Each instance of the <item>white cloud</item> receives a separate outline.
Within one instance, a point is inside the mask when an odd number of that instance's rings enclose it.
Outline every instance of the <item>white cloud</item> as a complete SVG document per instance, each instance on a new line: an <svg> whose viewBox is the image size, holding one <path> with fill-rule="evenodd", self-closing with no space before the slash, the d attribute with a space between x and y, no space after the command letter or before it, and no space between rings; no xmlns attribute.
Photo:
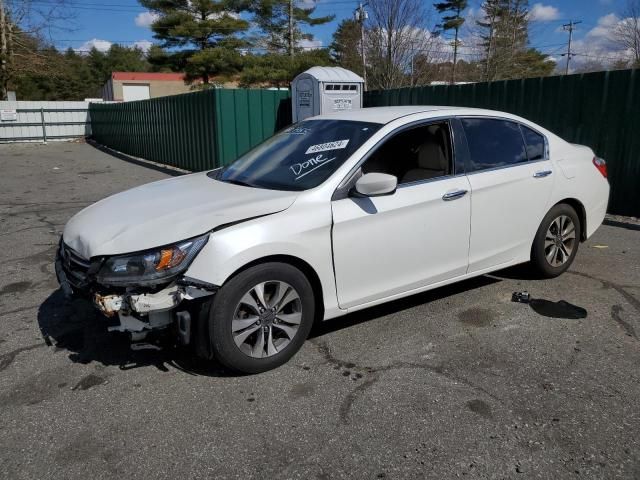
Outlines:
<svg viewBox="0 0 640 480"><path fill-rule="evenodd" d="M105 40L98 39L94 38L85 42L78 48L75 50L82 52L88 51L95 47L99 51L104 52L108 51L112 44L112 42Z"/></svg>
<svg viewBox="0 0 640 480"><path fill-rule="evenodd" d="M148 28L155 21L159 18L159 15L152 12L146 11L138 14L135 18L135 22L136 26Z"/></svg>
<svg viewBox="0 0 640 480"><path fill-rule="evenodd" d="M585 64L597 62L605 66L609 66L618 60L626 60L630 58L630 52L622 50L620 46L612 39L612 34L617 26L624 22L629 21L629 19L621 19L613 12L598 19L597 25L587 32L582 38L574 39L572 46L572 51L575 55L571 58L571 69L574 70ZM563 57L565 62L567 57Z"/></svg>
<svg viewBox="0 0 640 480"><path fill-rule="evenodd" d="M555 7L550 5L544 5L541 3L534 4L529 13L529 19L532 21L551 21L556 20L560 18L560 14L559 9Z"/></svg>
<svg viewBox="0 0 640 480"><path fill-rule="evenodd" d="M586 36L589 37L609 37L612 29L617 25L620 21L619 17L614 13L609 14L599 18L596 27L589 31Z"/></svg>
<svg viewBox="0 0 640 480"><path fill-rule="evenodd" d="M147 40L140 40L135 42L134 42L133 46L138 48L142 50L142 51L146 53L150 49L153 44L151 41Z"/></svg>
<svg viewBox="0 0 640 480"><path fill-rule="evenodd" d="M306 50L312 50L322 48L323 44L324 43L320 40L311 40L303 39L298 42L298 46Z"/></svg>

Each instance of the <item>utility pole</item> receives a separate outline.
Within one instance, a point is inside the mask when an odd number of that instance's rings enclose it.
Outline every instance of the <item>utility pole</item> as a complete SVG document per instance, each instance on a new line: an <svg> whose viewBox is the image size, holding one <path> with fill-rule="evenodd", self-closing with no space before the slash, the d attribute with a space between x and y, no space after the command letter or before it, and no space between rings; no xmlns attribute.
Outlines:
<svg viewBox="0 0 640 480"><path fill-rule="evenodd" d="M293 18L294 6L293 4L294 0L289 0L289 16L288 20L289 40L289 54L293 59L294 53L294 33Z"/></svg>
<svg viewBox="0 0 640 480"><path fill-rule="evenodd" d="M0 100L5 100L7 97L8 61L7 32L7 23L4 0L0 0Z"/></svg>
<svg viewBox="0 0 640 480"><path fill-rule="evenodd" d="M364 23L368 16L368 15L364 7L365 7L366 3L364 5L361 1L355 13L355 19L360 25L361 54L362 62L364 85L364 90L367 90L366 58L365 39L365 34Z"/></svg>
<svg viewBox="0 0 640 480"><path fill-rule="evenodd" d="M569 32L569 36L567 53L562 55L562 56L566 55L567 59L566 64L565 75L568 75L569 71L569 66L572 55L571 50L572 36L575 25L582 23L582 21L571 21L567 24L564 24L563 27L564 30Z"/></svg>

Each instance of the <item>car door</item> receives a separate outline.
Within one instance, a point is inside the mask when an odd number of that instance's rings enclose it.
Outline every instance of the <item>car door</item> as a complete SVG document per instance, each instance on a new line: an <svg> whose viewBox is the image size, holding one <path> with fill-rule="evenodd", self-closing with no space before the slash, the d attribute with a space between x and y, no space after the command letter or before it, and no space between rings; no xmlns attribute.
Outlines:
<svg viewBox="0 0 640 480"><path fill-rule="evenodd" d="M405 131L400 133L384 144L362 166L363 172L377 171L396 174L399 178L398 188L393 195L359 198L352 195L332 201L333 223L332 235L336 283L340 308L347 308L373 302L465 274L467 270L470 226L470 187L467 177L454 173L450 126L448 122L440 122L444 135L442 141L448 167L442 171L411 165L406 161L416 153L411 151L412 145L421 135L421 130L412 130L411 137L415 140L407 140ZM417 155L425 157L428 168L429 154L422 144ZM434 128L432 123L417 128Z"/></svg>
<svg viewBox="0 0 640 480"><path fill-rule="evenodd" d="M471 237L469 255L469 273L488 270L504 265L528 260L533 239L540 223L547 210L554 179L552 164L548 157L547 143L544 136L528 127L512 121L496 118L471 117L460 119L464 130L469 150L469 154L466 169L471 189Z"/></svg>

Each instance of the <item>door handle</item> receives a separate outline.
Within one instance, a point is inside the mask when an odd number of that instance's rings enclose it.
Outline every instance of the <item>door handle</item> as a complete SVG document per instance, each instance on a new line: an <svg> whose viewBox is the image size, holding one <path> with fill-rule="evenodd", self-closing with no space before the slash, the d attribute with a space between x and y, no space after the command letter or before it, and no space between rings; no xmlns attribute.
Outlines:
<svg viewBox="0 0 640 480"><path fill-rule="evenodd" d="M449 201L457 199L463 197L467 192L467 190L466 190L460 189L462 190L458 190L450 192L445 193L441 198L445 201Z"/></svg>
<svg viewBox="0 0 640 480"><path fill-rule="evenodd" d="M546 170L542 171L539 171L534 173L533 177L536 178L543 178L547 176L552 174L552 171L550 170Z"/></svg>

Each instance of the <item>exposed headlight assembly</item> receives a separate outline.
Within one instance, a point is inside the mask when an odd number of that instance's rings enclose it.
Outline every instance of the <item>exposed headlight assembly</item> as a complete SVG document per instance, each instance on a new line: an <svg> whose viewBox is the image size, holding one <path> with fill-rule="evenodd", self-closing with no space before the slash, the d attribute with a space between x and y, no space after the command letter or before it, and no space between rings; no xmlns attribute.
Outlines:
<svg viewBox="0 0 640 480"><path fill-rule="evenodd" d="M185 271L197 254L207 242L209 235L208 234L187 240L171 245L136 253L108 257L104 262L98 273L97 278L98 283L111 286L149 285L161 283Z"/></svg>

